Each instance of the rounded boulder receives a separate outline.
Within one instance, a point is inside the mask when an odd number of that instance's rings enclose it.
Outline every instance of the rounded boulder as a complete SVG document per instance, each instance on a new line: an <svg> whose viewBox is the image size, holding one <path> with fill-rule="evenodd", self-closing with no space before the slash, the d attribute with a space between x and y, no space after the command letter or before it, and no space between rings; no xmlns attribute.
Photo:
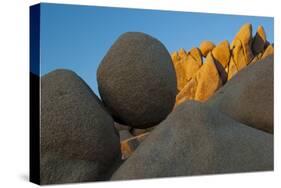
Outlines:
<svg viewBox="0 0 281 188"><path fill-rule="evenodd" d="M110 176L111 170L115 164L121 157L119 137L114 127L114 122L112 118L106 110L101 102L88 86L78 75L71 71L59 69L51 72L41 77L41 115L40 138L40 176L41 184L48 184L69 183L89 181L104 180Z"/></svg>
<svg viewBox="0 0 281 188"><path fill-rule="evenodd" d="M100 95L104 103L109 110L116 121L120 123L128 125L135 128L147 128L155 125L165 119L168 114L172 111L175 101L177 90L176 76L172 61L169 53L163 44L158 40L146 34L138 32L129 32L121 35L109 50L98 67L97 76L98 87Z"/></svg>
<svg viewBox="0 0 281 188"><path fill-rule="evenodd" d="M126 180L150 178L185 176L244 172L273 170L273 136L260 130L254 129L238 122L230 118L216 109L208 106L203 103L192 101L188 101L178 106L161 124L160 123L139 146L134 152L114 173L110 180Z"/></svg>

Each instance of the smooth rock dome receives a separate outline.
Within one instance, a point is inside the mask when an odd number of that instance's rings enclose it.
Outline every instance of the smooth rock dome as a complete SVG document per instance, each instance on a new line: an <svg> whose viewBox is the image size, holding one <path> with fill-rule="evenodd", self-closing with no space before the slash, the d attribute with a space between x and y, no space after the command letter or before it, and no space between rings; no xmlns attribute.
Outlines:
<svg viewBox="0 0 281 188"><path fill-rule="evenodd" d="M101 97L104 103L111 113L117 122L137 128L147 128L155 125L165 119L167 115L171 112L175 103L177 88L176 76L172 61L169 53L163 44L158 40L146 34L138 32L128 32L121 35L109 50L98 67L97 74L98 89Z"/></svg>
<svg viewBox="0 0 281 188"><path fill-rule="evenodd" d="M71 71L59 69L51 72L41 77L41 114L40 137L40 177L41 184L50 184L67 183L91 181L104 180L108 179L115 162L121 159L119 136L114 127L114 123L112 118L107 112L98 98L87 85L78 75Z"/></svg>
<svg viewBox="0 0 281 188"><path fill-rule="evenodd" d="M231 119L226 115L211 107L209 107L203 103L192 101L188 101L178 106L177 106L173 112L151 132L149 136L144 140L138 148L114 173L110 180L122 180L152 178L196 175L226 173L273 170L273 135L264 132L247 126Z"/></svg>
<svg viewBox="0 0 281 188"><path fill-rule="evenodd" d="M273 56L268 56L268 57L255 63L248 66L244 69L237 73L238 74L226 83L213 97L209 99L208 104L213 107L218 109L224 113L228 115L234 119L240 122L250 126L270 133L274 133L274 116L273 118L274 110L274 106L273 69L274 60Z"/></svg>

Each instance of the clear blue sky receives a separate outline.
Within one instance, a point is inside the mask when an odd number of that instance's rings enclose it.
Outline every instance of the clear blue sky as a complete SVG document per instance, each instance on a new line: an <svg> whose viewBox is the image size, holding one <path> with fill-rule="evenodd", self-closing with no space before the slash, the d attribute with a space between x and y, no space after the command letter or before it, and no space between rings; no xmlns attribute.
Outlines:
<svg viewBox="0 0 281 188"><path fill-rule="evenodd" d="M264 26L268 39L272 44L273 40L273 18L268 17L238 16L215 14L191 13L186 12L166 11L117 8L112 8L87 6L49 4L42 4L41 9L41 76L58 68L64 68L72 70L82 77L98 96L96 77L96 71L99 64L109 48L122 32L135 31L147 33L160 40L170 52L183 48L187 50L193 47L198 47L201 41L206 40L210 40L217 44L221 41L226 40L231 41L241 26L245 23L251 23L253 26L253 35L259 23Z"/></svg>

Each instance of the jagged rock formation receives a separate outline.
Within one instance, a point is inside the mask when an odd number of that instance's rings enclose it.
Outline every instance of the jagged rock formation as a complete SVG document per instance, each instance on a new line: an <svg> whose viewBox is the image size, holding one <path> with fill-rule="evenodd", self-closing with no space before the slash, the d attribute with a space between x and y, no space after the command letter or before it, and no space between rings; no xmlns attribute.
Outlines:
<svg viewBox="0 0 281 188"><path fill-rule="evenodd" d="M177 87L178 91L182 90L185 85L192 77L194 73L198 71L202 64L202 59L200 50L198 48L194 48L187 52L183 49L180 49L179 52L176 52L172 54L172 60L174 63L177 79Z"/></svg>
<svg viewBox="0 0 281 188"><path fill-rule="evenodd" d="M253 64L273 54L274 52L274 45L267 42L266 34L263 27L259 26L253 38L252 35L252 25L247 23L240 28L230 45L227 40L223 41L217 45L215 45L210 41L204 41L201 43L199 48L193 48L187 52L183 49L180 50L171 54L177 77L177 85L178 93L176 101L176 105L188 100L206 101L210 97L222 86L236 75L240 71L250 64ZM214 62L216 71L214 69L210 62ZM205 63L201 61L203 57L206 57ZM198 87L198 83L202 83L200 88ZM207 62L210 66L204 66ZM209 74L211 72L214 74Z"/></svg>
<svg viewBox="0 0 281 188"><path fill-rule="evenodd" d="M179 104L180 103L188 99L195 100L204 101L208 99L222 84L219 73L216 67L215 62L215 61L210 53L209 53L204 64L202 66L196 73L187 83L177 96L176 100Z"/></svg>

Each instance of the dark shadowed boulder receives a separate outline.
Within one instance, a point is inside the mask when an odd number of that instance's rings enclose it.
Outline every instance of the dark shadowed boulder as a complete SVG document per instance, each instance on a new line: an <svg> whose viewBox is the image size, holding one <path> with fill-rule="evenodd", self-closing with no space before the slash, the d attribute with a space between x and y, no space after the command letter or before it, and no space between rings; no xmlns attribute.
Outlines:
<svg viewBox="0 0 281 188"><path fill-rule="evenodd" d="M266 34L264 30L263 26L259 25L256 33L253 40L252 46L252 50L255 55L259 54L259 53L263 52L267 42Z"/></svg>
<svg viewBox="0 0 281 188"><path fill-rule="evenodd" d="M172 61L169 53L163 44L158 40L146 34L137 32L128 32L119 37L106 54L98 68L97 75L98 86L101 97L107 107L110 111L117 122L137 128L146 128L157 124L163 120L171 111L174 105L177 91L177 87L176 76Z"/></svg>
<svg viewBox="0 0 281 188"><path fill-rule="evenodd" d="M265 59L257 62L257 63L248 65L247 67L239 72L220 89L213 97L209 99L208 104L213 107L217 108L224 113L225 113L234 119L255 128L263 130L268 132L273 133L273 65L273 56L270 56Z"/></svg>
<svg viewBox="0 0 281 188"><path fill-rule="evenodd" d="M41 140L41 159L40 163L41 171L41 184L52 184L104 180L109 177L112 168L121 157L118 133L115 131L113 119L107 112L100 101L83 80L72 71L64 70L56 70L41 77Z"/></svg>
<svg viewBox="0 0 281 188"><path fill-rule="evenodd" d="M181 176L241 172L273 170L273 137L272 135L237 122L220 112L202 103L192 101L188 101L178 106L161 124L157 126L135 151L112 176L112 180L140 179L147 178Z"/></svg>

